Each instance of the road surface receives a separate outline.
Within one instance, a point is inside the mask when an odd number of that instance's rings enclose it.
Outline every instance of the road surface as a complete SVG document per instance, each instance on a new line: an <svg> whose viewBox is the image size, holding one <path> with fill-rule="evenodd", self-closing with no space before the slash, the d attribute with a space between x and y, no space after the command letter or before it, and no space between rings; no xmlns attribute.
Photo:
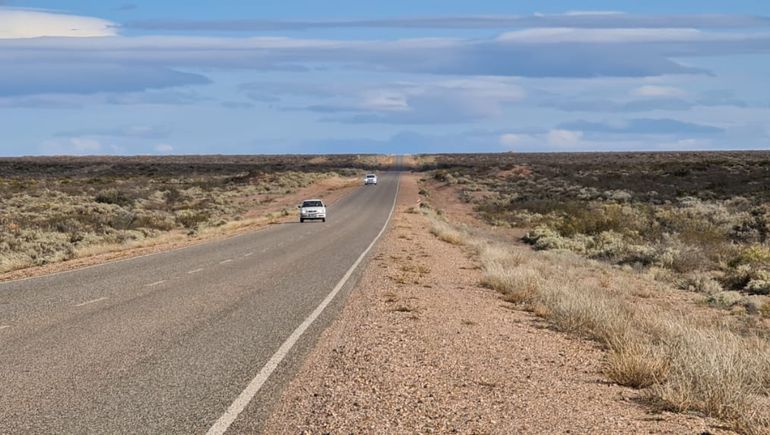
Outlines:
<svg viewBox="0 0 770 435"><path fill-rule="evenodd" d="M355 280L355 272L330 304L295 342L286 341L302 325L338 285L385 226L397 194L398 174L381 173L379 185L359 188L329 208L328 222L292 223L271 226L261 231L179 250L49 276L0 284L0 433L220 433L226 428L228 433L255 432L316 336L334 315ZM268 378L256 391L244 392L260 376ZM280 362L274 372L264 368L270 362Z"/></svg>

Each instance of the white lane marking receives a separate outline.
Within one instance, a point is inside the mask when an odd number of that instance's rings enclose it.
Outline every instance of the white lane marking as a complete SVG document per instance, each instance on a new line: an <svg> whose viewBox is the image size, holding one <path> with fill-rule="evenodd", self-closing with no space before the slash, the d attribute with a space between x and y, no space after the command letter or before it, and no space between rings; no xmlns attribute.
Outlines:
<svg viewBox="0 0 770 435"><path fill-rule="evenodd" d="M392 206L387 219L381 230L370 244L357 259L333 289L311 314L298 326L271 357L265 365L208 431L206 435L223 435L229 427L255 396L272 373L287 355L302 335L332 301L351 276L355 270L385 231L390 221L397 202L400 175L396 179L397 187Z"/></svg>
<svg viewBox="0 0 770 435"><path fill-rule="evenodd" d="M224 264L234 261L231 259L225 259L227 260L220 261L219 264Z"/></svg>
<svg viewBox="0 0 770 435"><path fill-rule="evenodd" d="M108 297L102 297L100 298L99 298L83 302L74 306L79 307L87 305L102 301L108 299Z"/></svg>
<svg viewBox="0 0 770 435"><path fill-rule="evenodd" d="M199 268L197 269L191 270L186 273L191 274L192 274L200 272L204 270L203 268Z"/></svg>
<svg viewBox="0 0 770 435"><path fill-rule="evenodd" d="M244 257L248 257L253 255L253 252L249 252L243 255Z"/></svg>
<svg viewBox="0 0 770 435"><path fill-rule="evenodd" d="M0 330L10 328L10 325L0 325Z"/></svg>
<svg viewBox="0 0 770 435"><path fill-rule="evenodd" d="M167 282L167 280L160 280L146 285L146 287L153 287L161 284Z"/></svg>

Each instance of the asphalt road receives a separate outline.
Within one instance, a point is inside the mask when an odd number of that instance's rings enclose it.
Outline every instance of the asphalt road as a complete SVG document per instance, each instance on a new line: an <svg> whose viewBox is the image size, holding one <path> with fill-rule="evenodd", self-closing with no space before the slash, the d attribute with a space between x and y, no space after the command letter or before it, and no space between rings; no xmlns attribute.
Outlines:
<svg viewBox="0 0 770 435"><path fill-rule="evenodd" d="M127 260L55 275L0 284L0 433L206 433L293 333L331 292L384 227L397 193L398 176L396 172L380 174L379 185L359 188L329 208L327 222L293 223L270 226L262 231L170 252ZM232 424L227 433L257 432L264 416L315 337L334 315L356 278L356 274L300 339Z"/></svg>

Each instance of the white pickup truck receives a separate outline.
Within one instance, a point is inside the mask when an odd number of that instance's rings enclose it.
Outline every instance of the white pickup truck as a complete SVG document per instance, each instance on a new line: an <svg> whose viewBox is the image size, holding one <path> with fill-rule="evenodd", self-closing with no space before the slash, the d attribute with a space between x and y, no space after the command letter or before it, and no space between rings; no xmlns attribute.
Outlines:
<svg viewBox="0 0 770 435"><path fill-rule="evenodd" d="M307 220L319 220L326 221L326 207L322 200L318 199L307 199L309 200L304 200L302 204L298 206L300 213L300 222L303 223Z"/></svg>
<svg viewBox="0 0 770 435"><path fill-rule="evenodd" d="M372 184L377 185L377 176L374 174L367 174L364 179L364 185L367 185Z"/></svg>

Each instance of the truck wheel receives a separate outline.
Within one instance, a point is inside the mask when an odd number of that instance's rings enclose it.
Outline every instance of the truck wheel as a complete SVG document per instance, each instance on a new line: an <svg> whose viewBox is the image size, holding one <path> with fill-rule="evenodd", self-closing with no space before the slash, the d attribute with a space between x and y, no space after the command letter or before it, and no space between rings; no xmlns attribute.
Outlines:
<svg viewBox="0 0 770 435"><path fill-rule="evenodd" d="M322 221L323 222L325 223L326 222L326 218L323 218Z"/></svg>
<svg viewBox="0 0 770 435"><path fill-rule="evenodd" d="M304 223L304 219L302 218L300 218L300 223Z"/></svg>

